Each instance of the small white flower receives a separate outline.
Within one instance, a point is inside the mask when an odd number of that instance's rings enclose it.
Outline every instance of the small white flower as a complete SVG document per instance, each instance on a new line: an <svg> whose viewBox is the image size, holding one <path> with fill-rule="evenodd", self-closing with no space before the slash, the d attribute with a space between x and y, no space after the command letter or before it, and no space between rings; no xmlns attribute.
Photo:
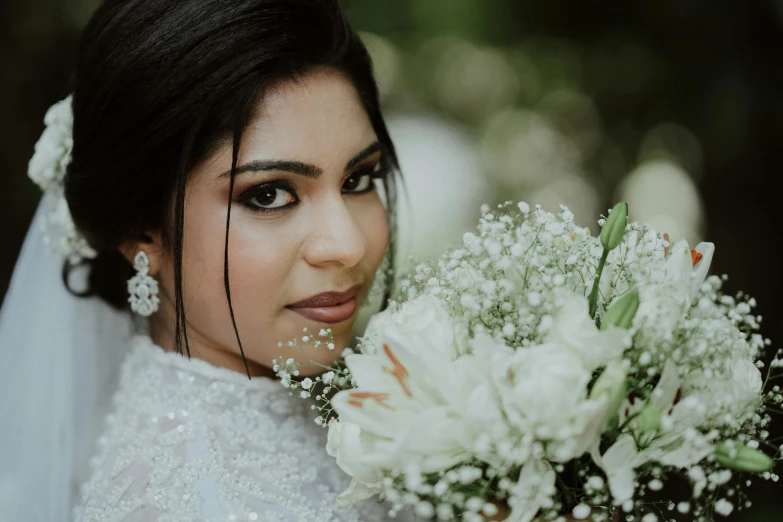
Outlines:
<svg viewBox="0 0 783 522"><path fill-rule="evenodd" d="M605 486L605 482L603 478L597 475L593 475L587 480L586 485L589 489L596 490L600 490Z"/></svg>
<svg viewBox="0 0 783 522"><path fill-rule="evenodd" d="M435 513L435 509L433 505L429 502L425 501L420 501L416 506L415 511L417 515L425 519L432 518Z"/></svg>
<svg viewBox="0 0 783 522"><path fill-rule="evenodd" d="M729 516L733 510L734 506L731 502L723 498L718 500L715 504L715 511L719 514L723 516Z"/></svg>
<svg viewBox="0 0 783 522"><path fill-rule="evenodd" d="M438 520L442 520L444 521L453 519L453 506L446 504L440 504L437 508L437 516Z"/></svg>
<svg viewBox="0 0 783 522"><path fill-rule="evenodd" d="M586 519L590 514L592 510L589 505L583 504L579 504L574 508L572 513L574 517L579 520Z"/></svg>

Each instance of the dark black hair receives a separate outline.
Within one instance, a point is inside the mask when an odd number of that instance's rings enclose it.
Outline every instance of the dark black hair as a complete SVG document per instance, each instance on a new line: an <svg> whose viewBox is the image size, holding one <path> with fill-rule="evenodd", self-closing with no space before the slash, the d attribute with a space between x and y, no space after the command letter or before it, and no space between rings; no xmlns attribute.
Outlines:
<svg viewBox="0 0 783 522"><path fill-rule="evenodd" d="M396 154L380 110L370 57L336 0L104 0L86 26L79 45L73 91L73 150L65 181L65 195L75 223L99 255L89 263L89 287L79 295L96 295L118 308L128 307L126 283L134 269L117 248L127 240L143 240L145 231L161 230L174 254L177 352L189 351L182 288L182 255L185 184L193 167L222 144L233 143L231 194L241 136L265 90L284 81L295 80L316 68L329 67L342 73L354 86L377 135L398 175ZM392 275L395 245L395 174L384 177L390 234L389 253ZM231 304L227 253L231 206L229 199L224 266L225 287L239 349L245 359ZM66 285L70 266L65 266Z"/></svg>

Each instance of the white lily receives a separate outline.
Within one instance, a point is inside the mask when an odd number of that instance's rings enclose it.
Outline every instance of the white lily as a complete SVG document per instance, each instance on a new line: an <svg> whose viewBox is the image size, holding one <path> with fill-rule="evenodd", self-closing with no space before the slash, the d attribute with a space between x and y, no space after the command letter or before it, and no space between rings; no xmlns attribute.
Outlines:
<svg viewBox="0 0 783 522"><path fill-rule="evenodd" d="M388 309L376 314L370 319L365 334L366 342L362 343L362 352L374 354L379 352L387 334L392 333L403 346L427 345L429 350L436 350L447 358L453 360L467 351L467 331L464 325L451 320L451 314L442 300L430 295L422 295L410 301L405 302L396 310Z"/></svg>
<svg viewBox="0 0 783 522"><path fill-rule="evenodd" d="M705 406L696 396L685 397L675 404L682 385L675 366L671 361L667 361L661 376L646 405L662 413L661 427L660 431L649 433L640 432L639 425L632 420L628 424L628 428L603 455L599 453L598 445L594 446L591 454L596 464L603 469L607 476L608 483L615 502L619 504L631 498L634 492L635 469L644 464L653 461L666 465L684 468L689 467L701 461L714 451L714 446L711 441L696 430L705 417ZM626 403L628 412L621 416L621 424L645 405ZM639 447L638 442L643 443L643 447Z"/></svg>
<svg viewBox="0 0 783 522"><path fill-rule="evenodd" d="M708 274L714 251L714 245L710 243L700 243L692 250L684 239L671 247L663 267L663 279L666 284L654 282L640 286L640 305L636 316L648 327L654 327L658 333L667 339L683 319L686 311L690 308L697 296Z"/></svg>
<svg viewBox="0 0 783 522"><path fill-rule="evenodd" d="M515 431L515 439L532 440L533 436L546 442L547 458L559 462L565 462L583 454L599 441L608 415L609 398L605 396L590 398L586 390L592 374L569 349L559 344L551 343L521 348L515 351L486 347L494 341L490 339L482 342L473 342L479 361L491 361L494 385L505 415L507 426ZM524 463L530 456L521 450L510 459L517 463Z"/></svg>
<svg viewBox="0 0 783 522"><path fill-rule="evenodd" d="M398 333L390 327L379 340L381 348L378 354L354 354L346 357L346 363L357 385L356 389L339 392L332 400L332 406L339 416L338 424L346 424L342 427L329 426L335 430L335 438L344 431L343 440L350 434L356 446L348 450L347 444L334 444L332 453L340 467L355 479L351 487L360 494L346 493L343 498L354 501L374 490L377 476L383 470L402 469L411 464L422 472L431 472L449 468L472 457L477 438L490 421L502 422L500 408L494 405L488 376L477 370L482 367L473 355L464 355L454 360L449 353L441 350L424 337L418 338L407 332ZM417 338L420 343L411 346Z"/></svg>
<svg viewBox="0 0 783 522"><path fill-rule="evenodd" d="M680 280L689 298L688 304L691 304L697 295L708 274L715 248L713 243L701 242L692 250L687 241L681 240L672 247L665 263L665 269L668 276Z"/></svg>

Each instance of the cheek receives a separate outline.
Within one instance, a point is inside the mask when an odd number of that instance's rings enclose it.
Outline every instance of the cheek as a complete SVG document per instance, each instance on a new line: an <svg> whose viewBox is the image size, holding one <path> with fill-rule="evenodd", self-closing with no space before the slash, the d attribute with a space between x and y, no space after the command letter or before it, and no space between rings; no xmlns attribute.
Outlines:
<svg viewBox="0 0 783 522"><path fill-rule="evenodd" d="M285 303L286 282L296 254L296 243L290 232L272 222L263 222L236 206L231 215L228 258L232 305L240 334L249 344L256 340L257 331L267 331ZM188 305L188 321L209 338L225 346L234 347L236 342L224 284L224 260L226 229L226 205L200 205L197 198L193 196L186 223L183 264L184 268L183 288L185 301Z"/></svg>
<svg viewBox="0 0 783 522"><path fill-rule="evenodd" d="M225 212L220 212L218 205L206 205L194 196L188 200L188 206L186 210L185 229L183 241L183 297L187 305L187 321L210 337L216 337L215 324L230 323L230 319L223 281L224 251L226 217Z"/></svg>

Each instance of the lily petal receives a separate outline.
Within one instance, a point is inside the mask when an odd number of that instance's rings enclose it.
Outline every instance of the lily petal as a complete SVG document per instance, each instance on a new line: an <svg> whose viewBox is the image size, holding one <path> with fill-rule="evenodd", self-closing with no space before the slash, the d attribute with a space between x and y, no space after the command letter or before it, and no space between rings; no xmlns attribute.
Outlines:
<svg viewBox="0 0 783 522"><path fill-rule="evenodd" d="M633 497L635 475L634 468L648 460L639 454L635 441L630 435L621 435L613 445L601 456L595 447L592 456L597 465L603 469L606 474L610 490L616 503L621 503Z"/></svg>
<svg viewBox="0 0 783 522"><path fill-rule="evenodd" d="M653 391L649 400L649 404L654 407L662 413L666 413L671 409L681 385L676 366L669 358L665 363L660 379Z"/></svg>
<svg viewBox="0 0 783 522"><path fill-rule="evenodd" d="M344 508L362 500L368 499L382 491L382 488L369 486L355 479L353 479L347 489L337 497L337 503L339 508Z"/></svg>
<svg viewBox="0 0 783 522"><path fill-rule="evenodd" d="M356 424L363 430L381 437L393 437L412 419L416 416L418 412L409 407L410 403L399 392L397 388L380 388L376 387L371 390L361 389L344 390L336 394L331 400L331 404L341 420Z"/></svg>
<svg viewBox="0 0 783 522"><path fill-rule="evenodd" d="M510 515L506 518L506 522L531 522L542 507L551 507L551 497L555 490L555 472L546 461L534 460L525 464L521 470L520 475L509 502L511 509Z"/></svg>
<svg viewBox="0 0 783 522"><path fill-rule="evenodd" d="M701 259L693 266L693 274L691 284L691 289L690 294L692 302L696 297L709 272L715 249L714 244L707 242L702 242L697 245L694 250L701 255Z"/></svg>

